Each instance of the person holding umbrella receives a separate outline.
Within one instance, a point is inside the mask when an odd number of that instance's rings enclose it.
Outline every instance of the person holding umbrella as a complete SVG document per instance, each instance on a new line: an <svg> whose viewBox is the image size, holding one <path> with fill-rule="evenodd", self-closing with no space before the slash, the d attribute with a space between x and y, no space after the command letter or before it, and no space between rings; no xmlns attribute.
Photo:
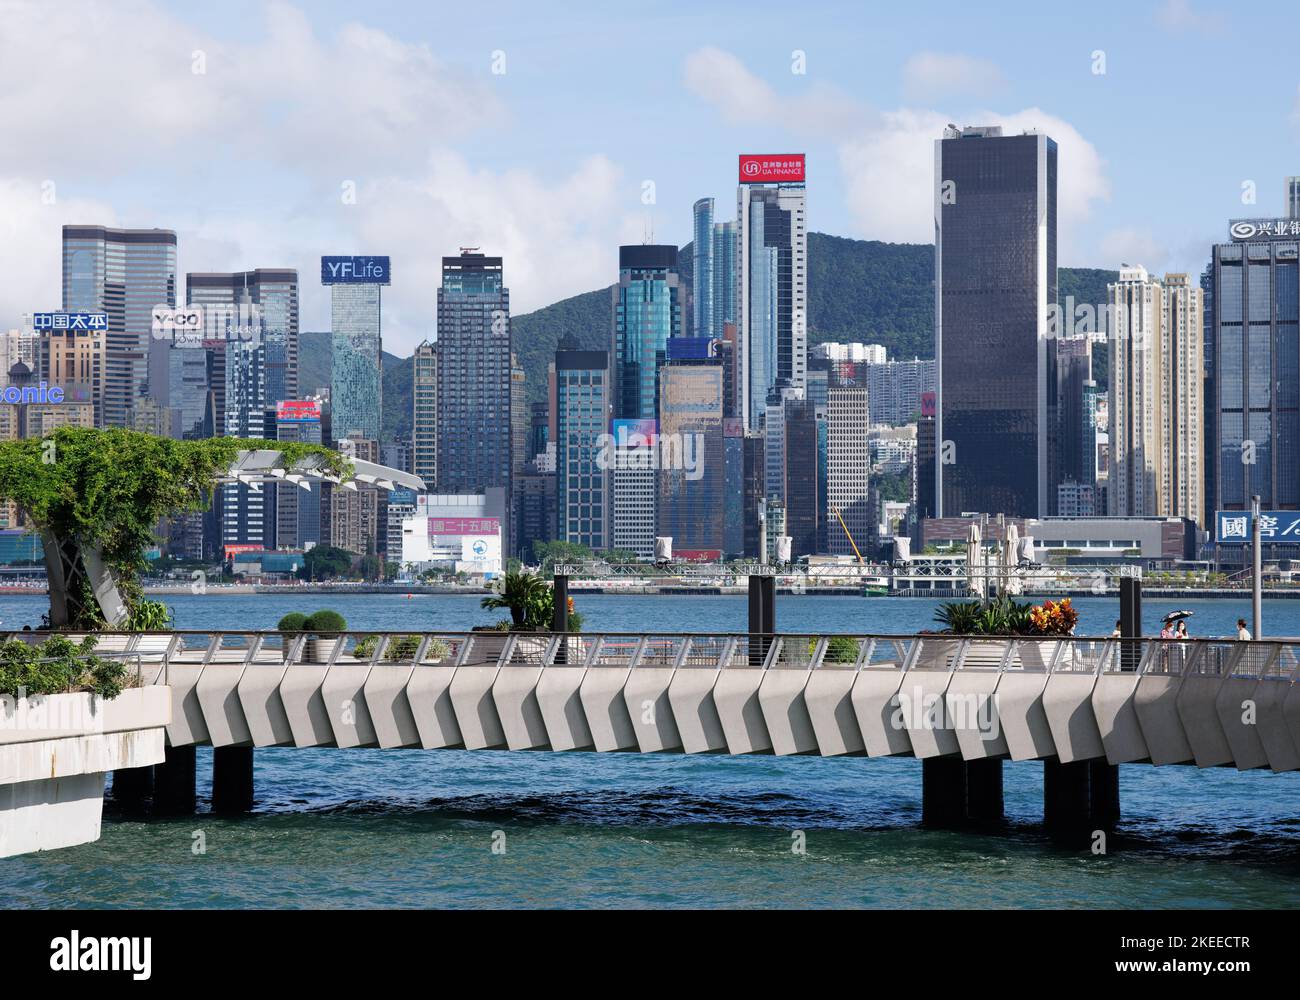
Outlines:
<svg viewBox="0 0 1300 1000"><path fill-rule="evenodd" d="M1164 616L1161 634L1161 638L1169 638L1184 639L1189 638L1185 620L1194 613L1189 610L1179 610L1170 612Z"/></svg>

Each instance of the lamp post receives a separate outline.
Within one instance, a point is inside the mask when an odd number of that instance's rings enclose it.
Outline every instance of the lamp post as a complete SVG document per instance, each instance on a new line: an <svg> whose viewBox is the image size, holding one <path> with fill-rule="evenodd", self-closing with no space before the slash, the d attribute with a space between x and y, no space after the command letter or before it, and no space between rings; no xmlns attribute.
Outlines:
<svg viewBox="0 0 1300 1000"><path fill-rule="evenodd" d="M1252 505L1252 559L1253 563L1252 588L1253 638L1257 640L1262 638L1262 547L1261 500L1260 495L1253 495L1251 499Z"/></svg>

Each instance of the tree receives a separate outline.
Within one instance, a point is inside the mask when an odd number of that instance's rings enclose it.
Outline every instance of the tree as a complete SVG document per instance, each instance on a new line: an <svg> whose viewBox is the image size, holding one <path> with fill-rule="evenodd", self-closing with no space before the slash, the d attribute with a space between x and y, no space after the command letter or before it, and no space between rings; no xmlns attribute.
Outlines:
<svg viewBox="0 0 1300 1000"><path fill-rule="evenodd" d="M481 606L485 609L504 609L510 612L512 624L516 627L537 628L550 628L551 620L546 616L549 609L553 608L553 600L549 599L550 588L539 576L522 572L506 573L499 592L482 599Z"/></svg>
<svg viewBox="0 0 1300 1000"><path fill-rule="evenodd" d="M305 553L303 567L298 570L299 578L307 580L327 580L350 575L353 563L353 554L346 550L335 546L325 545L316 545Z"/></svg>
<svg viewBox="0 0 1300 1000"><path fill-rule="evenodd" d="M350 474L350 463L322 446L291 442L244 441L232 438L180 441L128 430L62 427L45 437L0 443L0 497L14 501L42 535L50 594L49 624L79 630L99 629L107 625L106 610L111 611L116 626L130 620L138 605L146 604L138 580L147 563L144 553L158 543L153 532L160 520L178 513L201 510L209 504L216 480L232 466L242 449L279 450L289 464L313 455L320 458L322 471L341 478Z"/></svg>
<svg viewBox="0 0 1300 1000"><path fill-rule="evenodd" d="M557 540L549 542L534 541L534 556L544 574L556 563L578 563L591 561L594 557L591 548L584 544Z"/></svg>

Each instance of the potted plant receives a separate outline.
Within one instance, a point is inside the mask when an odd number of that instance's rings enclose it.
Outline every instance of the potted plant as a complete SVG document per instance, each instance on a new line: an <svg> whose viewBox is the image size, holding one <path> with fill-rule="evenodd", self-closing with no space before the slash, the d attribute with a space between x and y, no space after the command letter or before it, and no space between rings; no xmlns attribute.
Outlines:
<svg viewBox="0 0 1300 1000"><path fill-rule="evenodd" d="M298 634L304 631L305 624L308 616L301 612L294 611L284 615L277 624L276 628L281 633L282 657L287 663L289 659L293 644Z"/></svg>
<svg viewBox="0 0 1300 1000"><path fill-rule="evenodd" d="M304 621L302 630L312 634L307 643L307 658L310 662L321 663L328 663L342 637L330 634L343 632L347 627L346 619L336 611L326 609L315 612Z"/></svg>

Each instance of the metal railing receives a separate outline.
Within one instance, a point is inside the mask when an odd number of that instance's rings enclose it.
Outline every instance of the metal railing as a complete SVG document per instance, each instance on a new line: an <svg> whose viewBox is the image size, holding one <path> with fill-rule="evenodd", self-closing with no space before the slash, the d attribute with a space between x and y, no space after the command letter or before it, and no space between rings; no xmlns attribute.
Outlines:
<svg viewBox="0 0 1300 1000"><path fill-rule="evenodd" d="M91 656L132 661L137 683L168 683L173 671L195 667L269 665L281 667L531 667L809 670L981 671L1090 674L1113 673L1258 679L1292 683L1300 678L1300 641L1023 636L1007 637L959 636L937 633L910 634L716 633L572 633L472 631L350 631L334 633L288 633L248 630L179 630L162 633L101 632ZM0 632L0 638L39 642L53 633Z"/></svg>

